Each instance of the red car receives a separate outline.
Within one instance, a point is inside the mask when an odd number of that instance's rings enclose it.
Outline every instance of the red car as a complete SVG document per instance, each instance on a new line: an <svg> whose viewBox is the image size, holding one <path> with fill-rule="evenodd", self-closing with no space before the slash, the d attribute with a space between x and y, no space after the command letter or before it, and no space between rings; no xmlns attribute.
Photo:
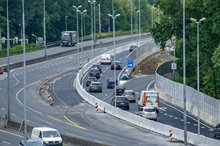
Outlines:
<svg viewBox="0 0 220 146"><path fill-rule="evenodd" d="M2 67L0 67L0 74L3 74L4 72L4 68Z"/></svg>

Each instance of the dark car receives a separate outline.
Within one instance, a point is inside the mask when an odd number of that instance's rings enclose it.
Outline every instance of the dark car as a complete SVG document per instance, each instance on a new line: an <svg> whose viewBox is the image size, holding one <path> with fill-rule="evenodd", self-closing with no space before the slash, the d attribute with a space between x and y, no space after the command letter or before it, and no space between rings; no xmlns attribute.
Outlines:
<svg viewBox="0 0 220 146"><path fill-rule="evenodd" d="M89 92L102 92L102 84L99 82L92 82L89 87Z"/></svg>
<svg viewBox="0 0 220 146"><path fill-rule="evenodd" d="M113 61L111 64L111 69L112 71L115 67L116 70L121 70L122 68L122 63L118 61L113 62L115 61Z"/></svg>
<svg viewBox="0 0 220 146"><path fill-rule="evenodd" d="M98 68L96 66L95 68L91 68L89 72L89 76L96 77L96 78L100 78L101 74Z"/></svg>
<svg viewBox="0 0 220 146"><path fill-rule="evenodd" d="M125 110L129 110L129 100L124 96L116 96L116 101L115 101L115 97L114 96L111 102L111 105L114 106L115 106L115 104L116 102L116 107L118 107Z"/></svg>
<svg viewBox="0 0 220 146"><path fill-rule="evenodd" d="M100 64L95 64L91 67L94 68L98 68L101 74L102 72L102 65Z"/></svg>
<svg viewBox="0 0 220 146"><path fill-rule="evenodd" d="M114 88L115 84L115 79L111 77L110 76L107 80L107 88ZM118 80L116 80L116 85L118 85Z"/></svg>
<svg viewBox="0 0 220 146"><path fill-rule="evenodd" d="M137 45L130 45L129 50L131 53L136 47L137 49Z"/></svg>
<svg viewBox="0 0 220 146"><path fill-rule="evenodd" d="M216 128L215 126L213 133L214 131L214 137L217 138L217 137L220 138L220 123L216 125Z"/></svg>
<svg viewBox="0 0 220 146"><path fill-rule="evenodd" d="M92 82L96 82L97 80L97 78L95 77L88 76L88 78L86 80L86 86L89 86Z"/></svg>
<svg viewBox="0 0 220 146"><path fill-rule="evenodd" d="M4 72L4 68L2 67L0 67L0 74L3 74Z"/></svg>
<svg viewBox="0 0 220 146"><path fill-rule="evenodd" d="M116 96L120 96L124 94L125 90L125 86L121 85L117 85L119 86L116 86Z"/></svg>

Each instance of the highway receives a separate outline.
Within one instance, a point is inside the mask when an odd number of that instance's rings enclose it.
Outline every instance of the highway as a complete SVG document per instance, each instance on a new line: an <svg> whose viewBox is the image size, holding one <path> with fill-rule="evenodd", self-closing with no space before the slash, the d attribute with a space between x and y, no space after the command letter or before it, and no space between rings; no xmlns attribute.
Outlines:
<svg viewBox="0 0 220 146"><path fill-rule="evenodd" d="M174 106L169 104L162 100L161 103L160 108L160 112L158 116L158 122L175 127L181 129L183 129L183 109ZM99 99L104 101L110 104L113 96L113 89L108 89L106 88L107 84L106 82L108 77L113 77L113 70L110 69L110 65L102 65L103 73L100 80L98 80L102 83L103 87L103 93L90 93ZM141 93L142 90L146 90L148 85L151 84L155 77L154 75L149 75L145 76L138 76L133 78L126 83L125 84L126 89L131 89L135 91L136 92ZM195 133L197 133L197 118L193 116L188 113L187 124L188 131ZM213 138L213 133L212 131L214 127L205 123L202 120L201 125L201 134L208 137ZM116 55L117 60L118 60L123 63L124 67L127 65L127 56L130 52L128 51ZM141 114L138 110L138 106L137 102L135 103L130 103L130 108L129 112L139 115ZM118 76L121 71L117 70L116 72ZM88 92L88 87L84 86L84 87ZM150 47L153 44L149 44Z"/></svg>
<svg viewBox="0 0 220 146"><path fill-rule="evenodd" d="M5 131L0 129L0 136L1 134L0 139L0 146L13 146L18 145L22 137L22 136L11 132Z"/></svg>
<svg viewBox="0 0 220 146"><path fill-rule="evenodd" d="M32 65L27 67L27 103L28 107L27 114L27 121L28 125L37 126L48 126L59 129L62 134L72 135L84 138L101 143L106 143L112 145L125 145L133 144L146 145L146 143L153 145L170 145L166 138L162 137L159 135L133 126L116 118L114 118L106 114L99 113L95 113L95 109L91 106L83 101L73 89L71 83L75 77L77 69L76 65L77 63L77 59L76 55L72 55ZM39 85L48 77L54 76L59 68L62 71L72 71L66 75L69 85L66 80L64 83L60 79L62 86L60 87L65 87L64 90L70 92L68 93L61 92L62 96L57 90L57 84L59 88L59 79L55 84L53 93L57 94L56 97L60 99L58 103L53 106L50 106L41 99L36 91ZM11 86L12 84L11 97L11 119L21 123L23 119L23 68L19 68L12 71ZM2 99L1 106L1 116L4 116L6 112L6 102L7 104L6 87L1 90ZM91 54L91 50L90 52L80 53L79 56L85 56L85 54ZM6 85L6 79L2 79L1 85ZM94 52L97 55L103 52L98 50ZM68 100L70 99L72 94L72 100ZM175 146L179 144L171 144ZM110 46L107 50L112 48ZM62 84L70 86L63 86ZM152 141L153 138L156 141Z"/></svg>

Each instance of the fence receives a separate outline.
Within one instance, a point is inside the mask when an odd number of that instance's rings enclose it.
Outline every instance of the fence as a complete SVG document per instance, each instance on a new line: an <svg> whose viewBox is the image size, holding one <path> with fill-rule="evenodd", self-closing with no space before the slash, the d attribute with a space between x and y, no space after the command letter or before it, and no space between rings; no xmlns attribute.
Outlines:
<svg viewBox="0 0 220 146"><path fill-rule="evenodd" d="M187 86L186 87L186 97L187 111L188 111L193 114L193 115L198 116L198 112L200 112L200 118L206 122L214 126L218 123L220 123L220 100L215 99L196 90L191 87ZM160 92L162 96L161 97L165 100L180 107L183 107L183 84L175 82L164 77L162 76L173 71L171 69L171 63L173 62L167 62L160 66L156 72L156 81L155 85L156 89Z"/></svg>

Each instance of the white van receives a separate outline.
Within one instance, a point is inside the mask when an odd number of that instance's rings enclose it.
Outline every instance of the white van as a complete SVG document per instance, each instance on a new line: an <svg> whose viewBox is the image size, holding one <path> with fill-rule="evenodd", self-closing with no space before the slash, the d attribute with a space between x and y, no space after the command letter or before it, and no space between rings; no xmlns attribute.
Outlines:
<svg viewBox="0 0 220 146"><path fill-rule="evenodd" d="M138 103L138 110L141 111L143 110L143 107L150 106L154 107L156 109L157 113L160 111L158 111L160 103L160 98L158 92L153 90L143 90L141 93Z"/></svg>
<svg viewBox="0 0 220 146"><path fill-rule="evenodd" d="M32 129L31 138L31 139L35 139L39 141L40 141L43 146L62 146L63 144L63 142L60 134L58 130L52 128L46 127L36 127Z"/></svg>
<svg viewBox="0 0 220 146"><path fill-rule="evenodd" d="M101 64L111 64L111 63L113 59L112 55L110 54L102 54L101 57Z"/></svg>

